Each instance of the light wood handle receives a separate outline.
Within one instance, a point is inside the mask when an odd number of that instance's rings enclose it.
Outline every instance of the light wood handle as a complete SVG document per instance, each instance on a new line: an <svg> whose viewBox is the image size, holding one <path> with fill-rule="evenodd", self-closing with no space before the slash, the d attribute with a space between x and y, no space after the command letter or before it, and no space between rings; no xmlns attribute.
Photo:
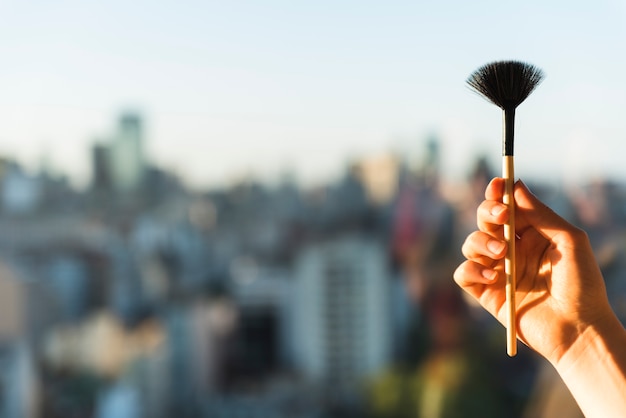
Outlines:
<svg viewBox="0 0 626 418"><path fill-rule="evenodd" d="M504 226L504 238L507 244L507 253L505 258L506 292L506 308L507 316L506 320L507 338L507 354L512 357L517 354L516 307L515 299L516 283L515 252L515 213L513 193L514 181L514 158L511 154L503 156L503 177L505 180L505 189L503 197L503 203L507 205L509 210L509 217L508 221Z"/></svg>

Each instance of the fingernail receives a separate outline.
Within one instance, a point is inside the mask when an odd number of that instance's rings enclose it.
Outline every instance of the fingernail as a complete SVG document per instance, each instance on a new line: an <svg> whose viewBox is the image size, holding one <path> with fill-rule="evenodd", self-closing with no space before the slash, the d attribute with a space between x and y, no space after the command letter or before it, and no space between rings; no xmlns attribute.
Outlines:
<svg viewBox="0 0 626 418"><path fill-rule="evenodd" d="M506 206L504 205L496 205L491 208L490 212L493 216L497 216L503 212L506 208Z"/></svg>
<svg viewBox="0 0 626 418"><path fill-rule="evenodd" d="M495 270L489 269L484 269L482 272L482 276L487 280L492 281L496 279L497 273Z"/></svg>
<svg viewBox="0 0 626 418"><path fill-rule="evenodd" d="M494 254L500 254L504 248L506 244L502 242L497 240L492 239L487 242L487 248Z"/></svg>

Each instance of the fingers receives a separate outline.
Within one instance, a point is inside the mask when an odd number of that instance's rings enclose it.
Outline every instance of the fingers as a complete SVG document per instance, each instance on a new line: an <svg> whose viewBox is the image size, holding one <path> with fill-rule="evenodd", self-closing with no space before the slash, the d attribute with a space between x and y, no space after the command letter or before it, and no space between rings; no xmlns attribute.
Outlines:
<svg viewBox="0 0 626 418"><path fill-rule="evenodd" d="M492 266L496 260L499 260L503 258L505 254L506 244L503 240L497 239L487 233L480 231L475 231L468 236L462 247L462 253L468 260L472 260L485 266Z"/></svg>
<svg viewBox="0 0 626 418"><path fill-rule="evenodd" d="M460 286L465 289L476 297L479 296L468 289L477 284L492 284L498 279L498 272L497 270L485 267L478 263L469 260L462 263L456 270L453 276L456 283Z"/></svg>
<svg viewBox="0 0 626 418"><path fill-rule="evenodd" d="M495 236L501 235L502 225L508 220L509 214L508 207L499 201L491 200L484 200L479 206L477 210L477 225L479 230L490 233Z"/></svg>
<svg viewBox="0 0 626 418"><path fill-rule="evenodd" d="M497 177L492 179L486 188L485 193L485 199L490 200L501 201L504 194L505 182L504 178Z"/></svg>
<svg viewBox="0 0 626 418"><path fill-rule="evenodd" d="M461 287L466 288L470 287L476 284L490 284L495 282L498 278L498 272L503 269L499 265L506 252L506 245L504 241L493 238L491 235L481 231L476 231L468 236L462 247L462 253L468 260L460 265L457 269L454 275L454 279Z"/></svg>
<svg viewBox="0 0 626 418"><path fill-rule="evenodd" d="M477 222L479 230L472 233L467 237L461 249L463 254L468 261L460 265L455 274L455 279L459 285L466 287L478 283L491 284L498 278L497 265L503 258L506 252L506 243L501 239L502 233L502 226L508 219L509 214L507 206L501 202L504 186L504 180L500 178L494 178L486 188L485 196L486 200L481 203L477 210Z"/></svg>
<svg viewBox="0 0 626 418"><path fill-rule="evenodd" d="M453 277L456 283L466 292L479 302L485 309L502 322L504 321L504 317L501 313L506 299L504 290L505 280L499 280L502 275L502 271L488 269L479 264L469 260L461 264L454 273Z"/></svg>
<svg viewBox="0 0 626 418"><path fill-rule="evenodd" d="M485 190L485 199L479 206L477 210L477 226L482 231L488 232L495 236L501 235L502 226L508 219L509 214L507 206L502 203L502 198L504 191L504 179L500 178L493 178Z"/></svg>

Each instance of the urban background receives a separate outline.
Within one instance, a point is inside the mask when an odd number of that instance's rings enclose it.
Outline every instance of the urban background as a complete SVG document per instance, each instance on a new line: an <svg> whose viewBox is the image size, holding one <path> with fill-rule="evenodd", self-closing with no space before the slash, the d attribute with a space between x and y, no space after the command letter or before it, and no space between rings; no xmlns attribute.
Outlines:
<svg viewBox="0 0 626 418"><path fill-rule="evenodd" d="M588 231L606 279L610 300L622 320L626 320L626 151L626 76L626 22L626 2L618 0L585 2L528 0L520 2L317 0L162 1L0 0L0 418L398 418L578 418L580 413L549 365L520 344L517 358L506 356L504 328L465 298L452 279L466 234L475 228L475 212L489 178L499 173L501 111L465 89L465 78L481 65L499 59L523 60L544 69L547 79L520 108L516 120L516 174L556 211Z"/></svg>
<svg viewBox="0 0 626 418"><path fill-rule="evenodd" d="M226 187L191 191L172 173L158 168L145 156L146 130L141 112L124 112L111 122L113 133L90 149L91 182L79 191L61 175L50 174L44 164L38 171L27 170L7 156L0 161L0 417L225 417L549 417L556 407L560 417L580 416L573 401L548 365L522 345L517 358L506 357L503 327L467 300L452 281L452 272L461 260L460 247L465 235L475 227L475 211L488 181L499 171L478 155L472 168L460 182L444 181L440 172L441 149L436 135L415 141L418 158L411 162L394 153L378 153L347 162L341 180L318 187L301 187L289 172L271 186L250 177ZM587 229L603 269L612 303L622 319L626 319L626 185L605 179L572 188L534 181L530 188L565 217Z"/></svg>

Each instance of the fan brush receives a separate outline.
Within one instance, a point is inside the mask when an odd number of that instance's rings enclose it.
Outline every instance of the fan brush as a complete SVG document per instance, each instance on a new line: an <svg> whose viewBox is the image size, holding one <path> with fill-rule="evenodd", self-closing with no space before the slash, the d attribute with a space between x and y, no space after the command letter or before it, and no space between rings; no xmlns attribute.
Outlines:
<svg viewBox="0 0 626 418"><path fill-rule="evenodd" d="M509 219L504 226L504 237L507 244L507 253L505 257L507 329L507 355L515 356L517 351L516 313L515 300L516 279L515 264L515 221L513 191L514 181L514 125L516 108L528 97L544 78L543 71L534 66L520 61L499 61L487 64L479 68L468 77L467 83L471 89L502 109L503 113L503 130L502 169L505 186L503 201L509 208Z"/></svg>

